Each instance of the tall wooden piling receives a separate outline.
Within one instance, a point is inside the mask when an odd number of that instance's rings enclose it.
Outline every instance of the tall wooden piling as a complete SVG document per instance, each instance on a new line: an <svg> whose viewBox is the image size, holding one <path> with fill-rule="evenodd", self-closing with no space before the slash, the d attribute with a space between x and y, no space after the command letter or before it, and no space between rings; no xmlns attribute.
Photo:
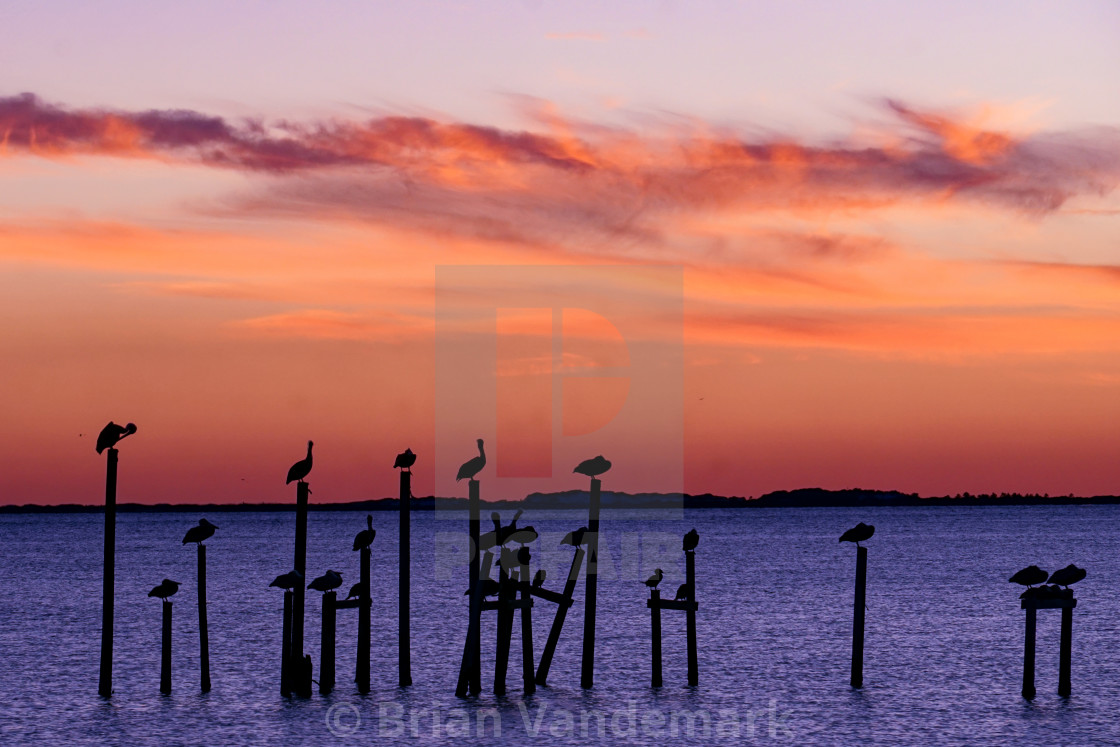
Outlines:
<svg viewBox="0 0 1120 747"><path fill-rule="evenodd" d="M206 547L199 542L197 549L198 577L198 602L200 649L200 666L201 688L202 692L209 692L211 688L208 634L206 585Z"/></svg>
<svg viewBox="0 0 1120 747"><path fill-rule="evenodd" d="M689 604L686 611L687 653L688 667L688 686L698 686L698 662L696 616L695 555L694 551L685 551L686 561L686 581L688 589L687 600Z"/></svg>
<svg viewBox="0 0 1120 747"><path fill-rule="evenodd" d="M164 694L170 694L172 690L171 679L171 657L172 635L172 602L165 599L162 603L162 639L160 685L160 691Z"/></svg>
<svg viewBox="0 0 1120 747"><path fill-rule="evenodd" d="M1032 699L1036 696L1035 679L1035 661L1037 612L1035 606L1026 606L1024 645L1022 697L1028 699Z"/></svg>
<svg viewBox="0 0 1120 747"><path fill-rule="evenodd" d="M1059 660L1059 676L1058 695L1064 697L1069 697L1071 693L1071 658L1073 607L1062 607L1061 614L1060 645Z"/></svg>
<svg viewBox="0 0 1120 747"><path fill-rule="evenodd" d="M521 606L520 610L522 645L523 687L525 696L536 692L533 649L532 614L533 601L530 592L531 585L530 568L530 550L526 547L522 547L517 557L520 563L519 580Z"/></svg>
<svg viewBox="0 0 1120 747"><path fill-rule="evenodd" d="M328 694L333 690L335 683L336 604L337 598L336 592L330 591L323 594L322 607L322 619L320 652L321 656L319 678L319 693Z"/></svg>
<svg viewBox="0 0 1120 747"><path fill-rule="evenodd" d="M399 544L399 609L398 658L399 686L403 687L412 685L411 668L410 627L410 528L411 474L410 470L401 470L399 494L400 499Z"/></svg>
<svg viewBox="0 0 1120 747"><path fill-rule="evenodd" d="M863 688L863 666L866 593L867 549L859 545L857 549L857 561L855 585L852 642L852 655L850 685L854 688Z"/></svg>
<svg viewBox="0 0 1120 747"><path fill-rule="evenodd" d="M585 555L585 550L578 546L562 593L566 603L559 604L539 663L535 680L537 685L543 686L547 684L547 678L551 664L562 630L568 609L571 605L571 602L578 579L579 572Z"/></svg>
<svg viewBox="0 0 1120 747"><path fill-rule="evenodd" d="M468 630L464 653L464 664L461 668L456 695L462 697L469 692L474 695L481 693L481 609L482 605L481 586L481 561L479 544L480 532L480 514L479 481L471 479L468 486L469 534L470 538L469 583L469 613Z"/></svg>
<svg viewBox="0 0 1120 747"><path fill-rule="evenodd" d="M506 694L506 681L512 633L513 611L509 604L516 599L516 592L511 590L508 559L510 550L502 547L499 565L499 587L497 615L494 684L493 690L496 695Z"/></svg>
<svg viewBox="0 0 1120 747"><path fill-rule="evenodd" d="M369 692L370 688L371 603L370 586L370 573L371 551L368 546L360 549L360 583L361 587L358 626L358 638L356 658L355 679L359 692L364 694Z"/></svg>
<svg viewBox="0 0 1120 747"><path fill-rule="evenodd" d="M292 671L293 667L291 658L292 642L292 625L293 599L294 595L292 591L285 591L283 605L282 657L281 662L281 693L285 698L291 694Z"/></svg>
<svg viewBox="0 0 1120 747"><path fill-rule="evenodd" d="M591 477L590 486L589 516L588 531L585 535L588 545L585 596L585 606L581 677L581 688L589 688L593 686L594 670L595 627L599 530L600 498L601 480Z"/></svg>
<svg viewBox="0 0 1120 747"><path fill-rule="evenodd" d="M311 681L305 672L303 647L304 637L304 620L306 589L304 583L298 583L294 590L292 621L292 636L290 656L292 679L292 688L295 693L307 697L310 693ZM297 485L296 524L294 554L294 569L298 571L302 578L306 579L306 560L307 518L309 487L307 483L300 481Z"/></svg>
<svg viewBox="0 0 1120 747"><path fill-rule="evenodd" d="M662 672L662 636L660 596L660 591L654 587L651 591L650 607L651 611L651 630L652 662L651 683L652 687L661 687L663 683ZM691 656L690 658L690 677L691 675Z"/></svg>
<svg viewBox="0 0 1120 747"><path fill-rule="evenodd" d="M103 570L103 590L102 633L98 692L100 696L109 697L112 693L112 669L113 647L115 570L115 532L118 450L110 447L107 451L106 474L106 489Z"/></svg>

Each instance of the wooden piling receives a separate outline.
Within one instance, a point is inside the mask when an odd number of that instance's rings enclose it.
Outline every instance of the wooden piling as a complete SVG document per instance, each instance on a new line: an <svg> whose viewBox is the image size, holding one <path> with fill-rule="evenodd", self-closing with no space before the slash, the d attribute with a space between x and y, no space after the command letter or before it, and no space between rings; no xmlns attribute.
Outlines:
<svg viewBox="0 0 1120 747"><path fill-rule="evenodd" d="M695 556L694 551L686 551L686 581L688 588L687 601L690 603L686 612L687 651L688 667L688 686L698 686L698 663L696 615Z"/></svg>
<svg viewBox="0 0 1120 747"><path fill-rule="evenodd" d="M170 694L172 690L171 679L171 657L172 635L172 602L165 599L162 603L162 640L160 686L160 692L164 694Z"/></svg>
<svg viewBox="0 0 1120 747"><path fill-rule="evenodd" d="M468 486L469 533L470 537L469 584L469 613L468 630L464 648L464 656L456 691L456 696L463 697L469 692L474 695L481 693L481 609L482 605L481 588L481 564L479 544L480 532L480 514L479 481L471 479Z"/></svg>
<svg viewBox="0 0 1120 747"><path fill-rule="evenodd" d="M322 609L321 643L320 650L321 656L319 678L319 693L328 694L334 689L335 681L336 610L335 605L337 598L336 592L330 591L323 594Z"/></svg>
<svg viewBox="0 0 1120 747"><path fill-rule="evenodd" d="M592 477L590 484L589 518L588 531L585 535L588 545L587 555L588 559L586 578L584 628L581 675L581 688L593 687L594 671L595 628L599 529L600 499L601 480Z"/></svg>
<svg viewBox="0 0 1120 747"><path fill-rule="evenodd" d="M562 593L566 603L558 604L557 609L541 659L539 663L535 680L536 684L542 686L547 685L547 678L551 664L562 630L568 609L571 605L573 596L579 573L585 554L583 547L578 546Z"/></svg>
<svg viewBox="0 0 1120 747"><path fill-rule="evenodd" d="M863 666L866 593L867 549L859 545L857 549L857 563L855 583L851 670L850 685L854 688L863 688Z"/></svg>
<svg viewBox="0 0 1120 747"><path fill-rule="evenodd" d="M358 626L358 636L355 673L355 679L359 692L364 694L370 691L371 604L370 587L370 573L371 551L368 546L360 549L360 583L361 587Z"/></svg>
<svg viewBox="0 0 1120 747"><path fill-rule="evenodd" d="M410 638L410 525L411 471L401 469L399 492L400 499L399 544L399 609L398 658L399 686L403 687L412 685Z"/></svg>
<svg viewBox="0 0 1120 747"><path fill-rule="evenodd" d="M1058 695L1064 697L1069 697L1071 693L1071 659L1073 607L1064 607L1061 611L1060 645L1059 664L1059 676Z"/></svg>
<svg viewBox="0 0 1120 747"><path fill-rule="evenodd" d="M210 692L211 686L208 635L207 606L206 587L206 547L199 542L197 549L198 577L198 602L200 649L200 664L201 692Z"/></svg>
<svg viewBox="0 0 1120 747"><path fill-rule="evenodd" d="M651 632L652 662L651 683L652 687L661 687L663 683L662 672L662 635L660 597L660 591L654 587L651 591L650 605L651 613Z"/></svg>
<svg viewBox="0 0 1120 747"><path fill-rule="evenodd" d="M110 447L107 451L106 471L104 549L103 564L103 589L102 634L98 694L105 697L110 697L112 693L112 669L113 645L115 577L115 529L118 450Z"/></svg>
<svg viewBox="0 0 1120 747"><path fill-rule="evenodd" d="M494 684L493 690L496 695L502 695L506 693L506 681L509 655L511 644L513 613L508 604L516 598L516 592L511 593L511 586L507 562L502 562L509 551L503 548L501 560L499 564L499 587L497 615Z"/></svg>
<svg viewBox="0 0 1120 747"><path fill-rule="evenodd" d="M284 591L282 647L281 672L281 693L285 698L291 694L292 668L291 652L293 600L294 595L292 591Z"/></svg>
<svg viewBox="0 0 1120 747"><path fill-rule="evenodd" d="M1034 698L1036 694L1035 681L1035 659L1037 610L1033 605L1026 607L1023 668L1022 697L1029 700Z"/></svg>
<svg viewBox="0 0 1120 747"><path fill-rule="evenodd" d="M294 592L292 619L292 635L290 661L298 666L292 667L292 690L303 697L310 696L311 680L306 674L303 664L305 655L303 651L306 588L304 582L296 585ZM300 481L297 486L296 525L294 555L294 568L306 580L306 556L307 516L309 487L307 483Z"/></svg>
<svg viewBox="0 0 1120 747"><path fill-rule="evenodd" d="M531 614L533 602L530 592L531 585L530 568L530 553L528 547L521 547L518 558L520 563L519 578L521 608L520 609L522 646L523 682L524 695L528 695L536 692L533 649L532 616Z"/></svg>

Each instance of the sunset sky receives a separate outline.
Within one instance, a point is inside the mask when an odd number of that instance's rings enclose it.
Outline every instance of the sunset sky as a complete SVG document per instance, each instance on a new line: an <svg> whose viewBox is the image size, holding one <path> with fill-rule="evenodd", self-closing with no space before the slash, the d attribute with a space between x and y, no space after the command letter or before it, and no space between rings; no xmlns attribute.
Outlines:
<svg viewBox="0 0 1120 747"><path fill-rule="evenodd" d="M314 501L330 502L394 495L393 455L408 446L418 453L414 494L466 495L453 470L487 439L486 498L519 498L526 490L584 487L569 473L576 460L602 453L616 463L604 487L749 495L801 487L902 489L932 496L965 492L1120 494L1120 6L1112 2L873 3L869 2L238 2L234 3L6 2L0 9L0 447L5 455L4 503L99 503L105 466L92 444L106 421L136 422L140 431L120 446L122 502L285 501L283 474L315 439ZM449 324L463 346L449 350L438 321L502 286L512 290L471 331ZM565 366L593 375L561 378Z"/></svg>

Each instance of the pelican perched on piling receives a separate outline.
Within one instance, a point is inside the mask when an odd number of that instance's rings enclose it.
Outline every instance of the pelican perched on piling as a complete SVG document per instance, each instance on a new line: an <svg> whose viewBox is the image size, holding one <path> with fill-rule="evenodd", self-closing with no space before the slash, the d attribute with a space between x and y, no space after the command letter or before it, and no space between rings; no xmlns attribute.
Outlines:
<svg viewBox="0 0 1120 747"><path fill-rule="evenodd" d="M1058 570L1051 574L1047 583L1054 584L1066 588L1070 585L1084 579L1087 574L1086 570L1078 567L1073 564L1071 564L1066 567Z"/></svg>
<svg viewBox="0 0 1120 747"><path fill-rule="evenodd" d="M687 552L692 551L698 546L699 539L699 535L696 529L694 528L683 536L683 551Z"/></svg>
<svg viewBox="0 0 1120 747"><path fill-rule="evenodd" d="M574 468L573 473L579 473L594 478L608 471L612 466L610 461L605 459L601 454L593 458L583 461Z"/></svg>
<svg viewBox="0 0 1120 747"><path fill-rule="evenodd" d="M542 568L537 571L532 580L532 587L537 588L542 588L546 578L546 570Z"/></svg>
<svg viewBox="0 0 1120 747"><path fill-rule="evenodd" d="M286 484L296 481L302 483L310 472L313 465L312 452L313 442L309 440L306 457L292 465L287 474Z"/></svg>
<svg viewBox="0 0 1120 747"><path fill-rule="evenodd" d="M844 532L839 539L839 542L854 542L858 547L860 542L870 539L873 535L875 530L873 525L868 525L861 522L854 527Z"/></svg>
<svg viewBox="0 0 1120 747"><path fill-rule="evenodd" d="M657 587L662 580L664 575L662 569L657 568L651 576L644 582L649 588L653 589Z"/></svg>
<svg viewBox="0 0 1120 747"><path fill-rule="evenodd" d="M160 584L156 586L148 593L148 597L155 597L164 600L173 595L178 591L180 584L181 583L165 578Z"/></svg>
<svg viewBox="0 0 1120 747"><path fill-rule="evenodd" d="M367 513L367 528L358 532L353 543L353 550L357 551L368 548L372 543L376 536L376 532L372 526L372 515Z"/></svg>
<svg viewBox="0 0 1120 747"><path fill-rule="evenodd" d="M1046 582L1048 578L1048 573L1035 565L1031 565L1018 571L1009 578L1009 582L1015 583L1024 586L1031 587L1036 584L1041 584Z"/></svg>
<svg viewBox="0 0 1120 747"><path fill-rule="evenodd" d="M456 479L457 482L463 479L473 480L476 475L486 466L486 460L483 439L479 438L477 444L479 455L469 460L461 465L458 471Z"/></svg>
<svg viewBox="0 0 1120 747"><path fill-rule="evenodd" d="M393 467L406 470L411 473L411 468L416 460L416 454L408 447L405 452L399 453L396 457Z"/></svg>
<svg viewBox="0 0 1120 747"><path fill-rule="evenodd" d="M324 575L314 579L306 588L324 592L332 591L342 585L342 573L328 569Z"/></svg>
<svg viewBox="0 0 1120 747"><path fill-rule="evenodd" d="M559 544L564 545L569 545L575 547L583 545L585 541L584 537L585 533L589 531L585 526L566 534Z"/></svg>
<svg viewBox="0 0 1120 747"><path fill-rule="evenodd" d="M212 536L218 527L209 522L204 518L199 520L198 526L189 529L184 537L182 544L195 543L199 546L204 541Z"/></svg>
<svg viewBox="0 0 1120 747"><path fill-rule="evenodd" d="M106 449L112 448L120 440L136 432L137 428L135 424L129 423L124 426L120 426L111 421L99 433L96 444L96 450L99 455Z"/></svg>
<svg viewBox="0 0 1120 747"><path fill-rule="evenodd" d="M275 587L290 591L301 584L303 580L303 576L298 570L294 570L278 576L269 584L269 587Z"/></svg>

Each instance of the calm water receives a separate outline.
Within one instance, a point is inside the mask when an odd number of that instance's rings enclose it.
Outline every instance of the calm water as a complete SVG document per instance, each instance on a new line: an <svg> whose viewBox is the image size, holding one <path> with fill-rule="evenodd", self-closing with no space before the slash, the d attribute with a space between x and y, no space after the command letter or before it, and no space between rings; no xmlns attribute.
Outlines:
<svg viewBox="0 0 1120 747"><path fill-rule="evenodd" d="M508 696L458 700L453 694L466 622L465 571L455 556L464 522L417 514L413 518L413 688L396 688L396 514L375 513L373 691L363 698L352 688L356 614L339 612L337 691L305 700L281 698L278 680L282 594L266 584L291 566L294 523L291 515L252 513L210 515L221 528L208 544L209 610L213 691L199 694L193 548L179 545L184 531L199 518L189 514L125 514L118 518L115 693L110 701L97 697L102 525L100 515L11 515L0 517L0 657L0 744L208 744L362 744L405 740L434 744L554 742L562 744L761 743L831 744L1002 743L1075 744L1120 742L1120 593L1120 507L992 508L780 509L688 512L673 519L605 515L595 688L579 689L583 583L568 618L547 687L527 698L521 695L519 623L515 627ZM1009 573L1032 562L1051 570L1071 562L1088 568L1074 622L1072 698L1057 698L1058 611L1039 612L1038 698L1030 704L1020 698L1023 615ZM685 575L678 537L694 525L702 535L697 555L700 687L687 688L683 612L664 614L665 687L649 688L649 620L642 580L659 564L670 596ZM835 541L841 531L861 520L877 525L870 543L865 688L857 693L847 686L855 550ZM330 513L310 516L308 569L315 576L329 567L344 572L344 589L357 579L357 554L350 551L352 537L364 524L364 514ZM159 695L160 605L145 594L165 576L185 582L175 602L174 694ZM585 522L577 513L523 516L543 534L533 560L549 572L548 588L559 589L571 555L555 548L562 533ZM307 648L318 666L319 594L308 593ZM555 607L539 600L534 610L535 652L542 651ZM484 617L484 689L492 685L494 620Z"/></svg>

